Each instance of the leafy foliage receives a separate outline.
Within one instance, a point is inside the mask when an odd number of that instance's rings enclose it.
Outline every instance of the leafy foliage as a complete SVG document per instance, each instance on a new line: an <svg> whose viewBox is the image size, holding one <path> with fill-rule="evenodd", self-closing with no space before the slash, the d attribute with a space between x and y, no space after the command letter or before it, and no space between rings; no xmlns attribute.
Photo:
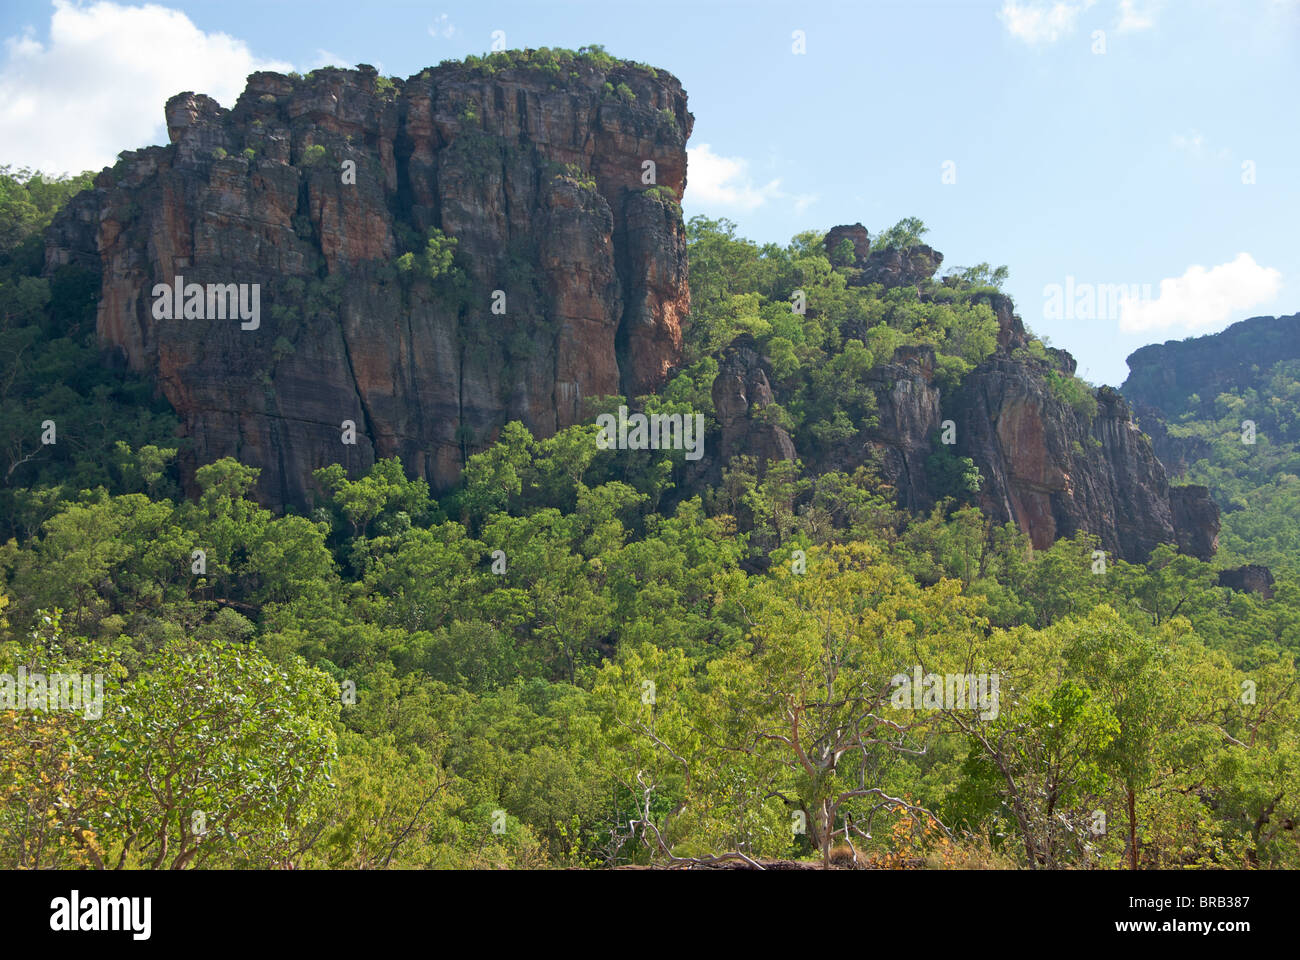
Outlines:
<svg viewBox="0 0 1300 960"><path fill-rule="evenodd" d="M1271 599L1217 587L1216 567L1159 546L1144 565L1115 561L1094 573L1095 538L1081 532L1036 552L1015 526L995 527L969 502L981 479L973 464L937 447L925 468L951 498L926 515L902 512L872 464L817 473L739 455L701 495L688 495L682 450L602 451L589 421L540 439L516 422L467 461L459 486L439 497L391 458L358 475L333 464L315 472L317 500L307 515L274 514L250 499L258 471L230 458L196 466L192 498L181 496L174 419L153 407L145 386L92 362L95 276L40 272L41 181L6 209L0 235L16 238L0 256L5 430L4 542L0 547L0 673L102 675L103 715L0 707L0 858L14 868L312 867L385 868L596 866L714 857L792 857L900 868L973 864L1030 867L1300 867L1290 827L1300 812L1300 580L1284 563ZM852 286L812 231L782 247L745 242L728 221L691 220L693 310L683 366L658 396L631 400L650 412L714 412L711 395L721 349L746 332L769 362L781 420L813 454L869 428L878 411L873 380L901 346L929 346L957 379L993 351L997 333L982 265L957 284L890 290ZM1177 426L1213 452L1194 467L1221 495L1248 502L1224 527L1230 556L1296 555L1289 509L1296 370L1280 364L1263 387L1207 400ZM898 679L916 675L999 678L996 702L896 699ZM455 241L436 232L409 242L403 271L414 283L454 283ZM1266 427L1251 451L1222 438L1245 410ZM60 444L32 457L31 437L47 415L60 421ZM327 309L334 294L325 280L297 289L305 309ZM914 243L924 225L904 223L886 243ZM1050 388L1083 405L1078 386L1060 376ZM805 291L806 313L790 309L794 290ZM595 413L628 401L599 397Z"/></svg>

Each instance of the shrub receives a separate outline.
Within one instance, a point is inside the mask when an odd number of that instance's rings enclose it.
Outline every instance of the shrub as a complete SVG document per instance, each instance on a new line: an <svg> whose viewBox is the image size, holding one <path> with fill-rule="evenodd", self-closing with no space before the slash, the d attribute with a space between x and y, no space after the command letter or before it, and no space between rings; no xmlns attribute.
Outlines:
<svg viewBox="0 0 1300 960"><path fill-rule="evenodd" d="M675 192L671 188L664 185L656 185L645 190L644 194L666 204L678 205L679 201Z"/></svg>
<svg viewBox="0 0 1300 960"><path fill-rule="evenodd" d="M410 279L424 279L432 282L444 277L454 277L457 272L454 266L457 238L445 235L439 228L430 228L424 248L418 252L414 251L405 253L397 258L396 265L400 274Z"/></svg>
<svg viewBox="0 0 1300 960"><path fill-rule="evenodd" d="M950 452L946 446L940 444L926 460L926 473L939 500L950 497L960 502L969 502L982 487L983 479L978 467L970 457L959 457Z"/></svg>
<svg viewBox="0 0 1300 960"><path fill-rule="evenodd" d="M1098 407L1096 399L1090 386L1077 377L1060 373L1054 370L1049 370L1044 377L1053 395L1070 406L1079 414L1089 421L1096 415Z"/></svg>
<svg viewBox="0 0 1300 960"><path fill-rule="evenodd" d="M872 249L876 251L891 249L905 250L920 243L922 237L930 231L920 219L915 217L909 217L901 220L893 226L879 234L872 245Z"/></svg>

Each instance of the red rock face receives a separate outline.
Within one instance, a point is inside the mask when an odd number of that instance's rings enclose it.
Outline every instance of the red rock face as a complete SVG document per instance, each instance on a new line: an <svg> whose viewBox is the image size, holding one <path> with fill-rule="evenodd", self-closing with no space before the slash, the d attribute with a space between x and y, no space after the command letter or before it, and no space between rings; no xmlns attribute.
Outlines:
<svg viewBox="0 0 1300 960"><path fill-rule="evenodd" d="M956 453L973 458L985 479L979 505L996 522L1013 521L1028 533L1035 549L1046 549L1058 538L1083 530L1098 536L1105 551L1131 561L1143 561L1159 543L1176 544L1183 552L1208 560L1217 547L1218 510L1204 487L1170 487L1164 467L1154 455L1150 440L1138 429L1124 400L1108 387L1097 391L1098 413L1088 420L1052 394L1035 366L997 354L968 374L958 391L944 401L945 414L952 417L957 427Z"/></svg>
<svg viewBox="0 0 1300 960"><path fill-rule="evenodd" d="M455 481L466 456L491 443L504 423L517 418L543 437L583 418L585 401L601 395L647 393L660 385L680 355L682 319L689 310L684 229L677 204L686 184L685 142L694 123L677 79L641 68L575 66L576 77L554 77L539 70L509 69L487 77L454 63L383 90L373 69L323 71L305 80L258 72L231 111L202 95L181 94L166 105L170 145L130 153L60 216L46 245L49 266L76 261L102 270L98 330L107 354L154 377L181 417L193 444L189 467L230 455L263 469L258 494L272 504L305 503L314 469L336 462L359 471L379 457L394 455L441 490ZM258 330L241 330L239 320L158 320L152 314L152 287L178 276L199 284L260 284L262 310ZM422 248L427 230L435 227L457 240L457 264L469 281L460 291L441 280L412 282L393 266L402 249ZM357 424L356 446L340 442L344 419ZM605 81L632 91L632 98L609 95ZM505 313L492 312L494 290L504 293Z"/></svg>
<svg viewBox="0 0 1300 960"><path fill-rule="evenodd" d="M1138 428L1123 397L1107 387L1097 391L1098 413L1089 419L1057 396L1048 383L1049 364L1021 353L1029 339L1009 297L991 292L985 297L998 322L998 350L965 377L957 389L941 391L934 378L934 355L927 347L901 347L891 362L877 365L867 376L877 400L876 426L825 450L801 450L804 462L816 473L837 470L851 473L855 467L873 458L884 481L896 491L900 505L917 512L930 509L936 496L926 464L945 420L953 421L956 456L970 457L982 473L979 507L997 523L1015 522L1037 549L1048 549L1056 539L1084 531L1095 534L1109 554L1142 562L1159 543L1175 544L1183 552L1208 560L1216 550L1220 515L1206 487L1173 487L1147 436ZM720 464L741 452L772 460L795 457L794 446L784 431L764 423L757 413L773 399L752 339L742 335L723 355L712 395L718 416ZM869 237L860 224L833 227L826 237L826 250L835 254L846 238L852 243L856 265L849 282L880 282L888 286L913 283L932 274L943 256L927 247L869 253ZM1076 363L1067 352L1049 348L1050 367L1072 375ZM701 478L716 480L721 466Z"/></svg>

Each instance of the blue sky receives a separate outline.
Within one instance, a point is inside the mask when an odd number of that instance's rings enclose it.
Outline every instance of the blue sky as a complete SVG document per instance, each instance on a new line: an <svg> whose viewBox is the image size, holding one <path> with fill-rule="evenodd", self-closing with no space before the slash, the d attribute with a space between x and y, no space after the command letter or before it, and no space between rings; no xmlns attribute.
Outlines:
<svg viewBox="0 0 1300 960"><path fill-rule="evenodd" d="M1094 382L1122 382L1125 355L1144 343L1212 332L1244 317L1300 311L1300 106L1300 0L992 0L823 2L571 0L541 2L309 3L269 0L141 4L7 0L0 15L0 162L66 171L108 164L118 150L165 140L161 105L171 93L193 88L231 105L248 71L368 62L398 77L490 47L492 31L503 30L509 47L604 45L612 54L665 67L683 80L695 118L685 212L730 217L749 238L784 242L800 230L860 221L873 233L907 215L923 218L948 268L985 261L1010 267L1008 287L1029 327L1077 356L1081 373ZM1052 290L1068 286L1081 298L1102 285L1131 285L1132 301L1052 303ZM804 31L806 53L794 53L794 31Z"/></svg>

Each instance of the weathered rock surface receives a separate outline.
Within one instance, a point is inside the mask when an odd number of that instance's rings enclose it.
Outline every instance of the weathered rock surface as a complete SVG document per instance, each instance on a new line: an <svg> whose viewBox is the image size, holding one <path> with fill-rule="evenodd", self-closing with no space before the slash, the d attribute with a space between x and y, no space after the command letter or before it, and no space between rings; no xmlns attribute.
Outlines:
<svg viewBox="0 0 1300 960"><path fill-rule="evenodd" d="M1204 487L1171 487L1166 471L1120 395L1108 387L1096 390L1097 414L1091 418L1073 408L1052 390L1048 374L1071 376L1075 369L1074 357L1062 350L1047 348L1048 363L1023 353L1030 340L1009 296L990 292L985 299L998 321L998 349L952 390L942 392L935 380L934 355L928 348L904 347L869 374L877 402L877 426L808 459L813 471L844 470L872 461L880 467L881 478L895 488L900 505L912 510L926 510L940 494L925 468L945 419L954 422L956 441L949 452L973 460L984 479L977 503L996 523L1015 522L1040 550L1081 530L1096 535L1107 552L1131 561L1143 561L1159 543L1175 544L1184 552L1207 560L1216 550L1220 513ZM915 284L933 275L943 256L923 245L904 251L869 251L869 237L860 224L832 227L824 243L833 255L849 239L857 265L850 268L850 283ZM721 422L723 460L734 450L779 455L782 446L751 440L755 427L734 402ZM724 367L718 383L734 384L738 378ZM722 397L739 394L734 387L725 388ZM724 409L715 383L715 404Z"/></svg>
<svg viewBox="0 0 1300 960"><path fill-rule="evenodd" d="M1217 550L1219 533L1221 528L1219 508L1212 498L1208 487L1200 485L1170 486L1170 502L1177 543L1180 551L1203 560L1208 560Z"/></svg>
<svg viewBox="0 0 1300 960"><path fill-rule="evenodd" d="M1185 552L1207 560L1217 547L1218 511L1204 487L1170 487L1165 470L1153 452L1149 439L1138 429L1122 396L1107 387L1097 389L1098 412L1091 420L1054 395L1038 370L1025 363L997 354L975 369L944 404L945 415L956 422L956 454L973 458L985 480L979 504L996 522L1016 522L1037 548L1046 548L1056 539L1082 530L1097 535L1106 551L1132 561L1142 561L1161 543L1176 544Z"/></svg>
<svg viewBox="0 0 1300 960"><path fill-rule="evenodd" d="M852 281L858 285L879 283L887 288L906 285L913 285L932 278L942 264L943 255L928 246L921 244L904 250L888 249L872 252L861 266L862 273Z"/></svg>
<svg viewBox="0 0 1300 960"><path fill-rule="evenodd" d="M1176 477L1198 460L1211 456L1210 445L1198 437L1176 437L1167 427L1189 411L1196 418L1217 419L1216 400L1223 392L1240 394L1252 389L1267 397L1270 374L1276 363L1300 358L1300 314L1280 317L1259 317L1241 321L1216 334L1142 347L1126 358L1131 372L1120 390L1133 405L1140 425L1152 438L1156 453ZM1254 420L1258 432L1278 441L1300 441L1300 425L1277 418L1269 404L1245 412L1242 418Z"/></svg>
<svg viewBox="0 0 1300 960"><path fill-rule="evenodd" d="M1218 585L1242 592L1252 592L1270 600L1273 596L1274 576L1266 565L1250 564L1239 567L1222 570L1218 575Z"/></svg>
<svg viewBox="0 0 1300 960"><path fill-rule="evenodd" d="M873 462L879 467L881 478L897 492L899 504L909 510L920 511L929 509L934 504L934 494L926 470L926 461L933 451L932 440L941 423L941 393L934 381L935 353L928 347L903 346L897 350L891 362L877 365L870 373L869 379L877 399L877 426L866 432L864 451L874 454ZM848 473L863 459L856 457L836 465Z"/></svg>
<svg viewBox="0 0 1300 960"><path fill-rule="evenodd" d="M130 152L61 214L47 236L47 268L74 261L102 271L98 335L108 358L154 377L193 440L189 466L230 455L263 469L258 494L269 503L303 504L314 469L339 461L354 470L393 454L440 490L454 482L467 455L491 443L502 424L516 418L543 437L582 418L587 397L649 392L679 359L682 319L689 309L684 229L676 202L686 185L685 143L694 122L677 79L638 67L576 65L568 78L517 67L488 76L454 63L391 85L370 68L319 71L306 79L256 72L232 110L196 93L178 94L165 108L171 145ZM157 320L152 314L152 287L180 275L187 283L260 284L262 313L258 330L241 330L238 320ZM455 290L445 279L413 282L393 267L402 250L422 250L430 227L455 238L467 283ZM340 443L343 420L357 425L356 446ZM641 182L645 160L654 162L656 191ZM490 310L496 290L505 293L505 315ZM344 176L347 163L355 164L355 183Z"/></svg>
<svg viewBox="0 0 1300 960"><path fill-rule="evenodd" d="M719 428L718 455L712 465L717 471L737 455L752 455L760 466L764 461L791 460L796 456L795 446L786 430L764 418L763 411L774 399L768 376L768 369L752 336L745 334L735 340L725 349L719 362L719 372L713 383L712 397Z"/></svg>

